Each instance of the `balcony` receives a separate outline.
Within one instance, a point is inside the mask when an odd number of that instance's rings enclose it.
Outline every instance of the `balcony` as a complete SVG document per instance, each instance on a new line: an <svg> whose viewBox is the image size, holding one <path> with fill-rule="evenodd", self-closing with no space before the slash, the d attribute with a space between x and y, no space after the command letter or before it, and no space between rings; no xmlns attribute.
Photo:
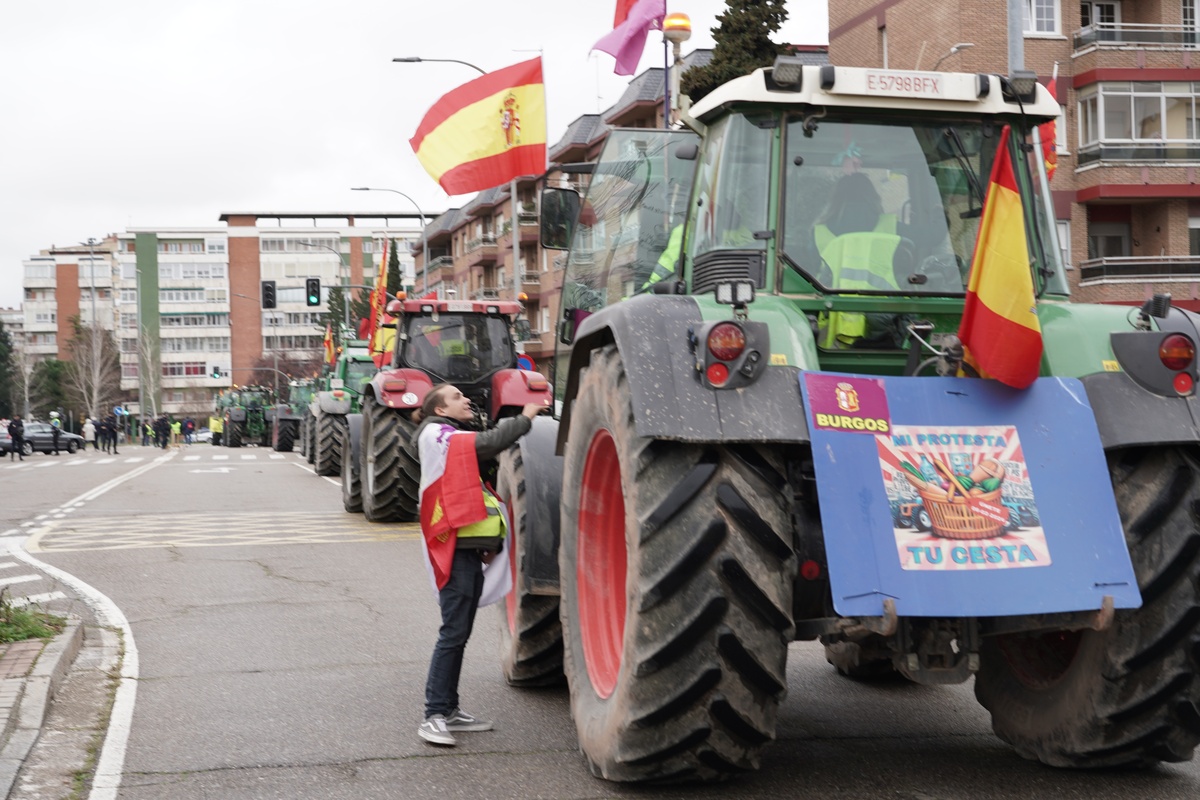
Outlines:
<svg viewBox="0 0 1200 800"><path fill-rule="evenodd" d="M428 268L428 280L432 282L439 280L451 280L453 271L453 258L450 256L440 256L430 261ZM446 270L444 276L441 270Z"/></svg>
<svg viewBox="0 0 1200 800"><path fill-rule="evenodd" d="M496 236L490 232L479 237L469 240L465 246L466 266L476 266L484 264L494 264L496 261L498 248L496 242Z"/></svg>
<svg viewBox="0 0 1200 800"><path fill-rule="evenodd" d="M1200 142L1191 140L1131 142L1100 142L1081 146L1076 155L1077 167L1101 162L1122 161L1153 162L1181 162L1185 161L1200 162Z"/></svg>
<svg viewBox="0 0 1200 800"><path fill-rule="evenodd" d="M1096 23L1075 32L1073 42L1076 55L1093 48L1116 49L1150 48L1165 49L1196 49L1200 35L1194 27L1178 25L1123 23Z"/></svg>
<svg viewBox="0 0 1200 800"><path fill-rule="evenodd" d="M473 300L496 300L500 298L500 288L496 286L482 286L471 293L470 298Z"/></svg>
<svg viewBox="0 0 1200 800"><path fill-rule="evenodd" d="M540 273L536 272L522 272L521 278L522 284L540 284Z"/></svg>
<svg viewBox="0 0 1200 800"><path fill-rule="evenodd" d="M1161 256L1155 257L1134 256L1130 257L1111 257L1087 260L1080 263L1080 285L1095 282L1139 282L1170 280L1191 280L1200 279L1200 256Z"/></svg>

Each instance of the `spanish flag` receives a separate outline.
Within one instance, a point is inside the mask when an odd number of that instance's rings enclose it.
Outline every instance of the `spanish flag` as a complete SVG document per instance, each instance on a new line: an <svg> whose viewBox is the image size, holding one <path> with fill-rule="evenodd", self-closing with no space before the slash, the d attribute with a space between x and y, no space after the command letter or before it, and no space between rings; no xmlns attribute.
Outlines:
<svg viewBox="0 0 1200 800"><path fill-rule="evenodd" d="M386 310L387 300L388 250L388 239L384 238L379 267L375 285L370 294L370 312L367 338L373 340L379 328Z"/></svg>
<svg viewBox="0 0 1200 800"><path fill-rule="evenodd" d="M501 185L523 175L542 174L546 167L546 112L541 57L483 75L441 97L425 115L410 143L420 163L448 194L456 195L479 191Z"/></svg>
<svg viewBox="0 0 1200 800"><path fill-rule="evenodd" d="M327 327L323 342L325 359L326 363L334 364L335 358L335 352L331 324L327 322Z"/></svg>
<svg viewBox="0 0 1200 800"><path fill-rule="evenodd" d="M1010 128L1006 125L1002 131L980 224L963 313L958 335L964 346L966 361L985 377L991 377L1016 388L1027 388L1038 376L1043 347L1027 243L1024 214L1009 149Z"/></svg>
<svg viewBox="0 0 1200 800"><path fill-rule="evenodd" d="M1057 167L1057 143L1056 120L1052 120L1039 126L1039 134L1042 143L1045 166L1048 180L1052 180ZM1057 78L1053 78L1046 84L1051 98L1057 100Z"/></svg>

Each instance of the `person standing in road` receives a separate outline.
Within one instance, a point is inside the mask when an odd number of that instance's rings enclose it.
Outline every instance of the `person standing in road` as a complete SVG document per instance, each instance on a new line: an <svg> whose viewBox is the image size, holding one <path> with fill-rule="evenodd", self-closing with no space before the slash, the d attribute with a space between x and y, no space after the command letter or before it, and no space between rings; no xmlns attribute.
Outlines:
<svg viewBox="0 0 1200 800"><path fill-rule="evenodd" d="M59 454L59 445L61 433L61 421L57 412L51 412L51 419L50 423L52 439L53 454L57 457Z"/></svg>
<svg viewBox="0 0 1200 800"><path fill-rule="evenodd" d="M86 444L90 442L93 447L93 451L98 450L98 445L96 437L97 433L96 426L92 418L88 418L82 429L82 433L85 441L84 449L86 450Z"/></svg>
<svg viewBox="0 0 1200 800"><path fill-rule="evenodd" d="M119 455L118 446L118 433L120 429L116 417L111 415L105 419L105 424L112 449L112 454Z"/></svg>
<svg viewBox="0 0 1200 800"><path fill-rule="evenodd" d="M421 422L413 437L421 463L420 510L423 549L438 597L442 620L427 677L425 693L425 718L418 728L418 736L434 745L455 746L455 732L492 730L493 722L464 713L459 704L458 685L466 647L478 607L499 601L512 587L504 541L506 534L506 514L502 504L481 480L481 461L492 460L530 430L533 418L545 409L544 404L528 403L519 416L507 418L490 430L478 433L461 430L474 416L470 400L454 385L440 384L431 389L416 417Z"/></svg>
<svg viewBox="0 0 1200 800"><path fill-rule="evenodd" d="M15 456L20 456L20 461L24 460L23 448L24 444L24 425L19 415L14 415L13 419L9 424L7 430L11 440L12 450L10 454L10 460L16 460Z"/></svg>

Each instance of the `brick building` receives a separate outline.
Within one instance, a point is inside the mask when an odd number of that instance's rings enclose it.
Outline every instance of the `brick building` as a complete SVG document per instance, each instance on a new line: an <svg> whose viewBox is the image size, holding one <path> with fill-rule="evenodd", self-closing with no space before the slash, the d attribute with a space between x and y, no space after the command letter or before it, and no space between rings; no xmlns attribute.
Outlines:
<svg viewBox="0 0 1200 800"><path fill-rule="evenodd" d="M1170 292L1177 305L1200 310L1200 129L1196 94L1200 83L1200 55L1195 0L1134 0L1078 3L1067 0L1023 0L1024 66L1048 84L1057 65L1056 91L1063 113L1058 126L1058 170L1051 184L1060 239L1074 296L1079 301L1139 304L1156 292ZM829 55L833 64L915 70L941 70L1003 74L1009 72L1005 0L841 0L830 4Z"/></svg>
<svg viewBox="0 0 1200 800"><path fill-rule="evenodd" d="M114 331L121 354L122 386L129 409L137 414L140 392L148 411L206 417L218 389L253 380L269 382L271 373L255 369L273 364L319 364L329 289L337 284L373 284L384 239L396 239L403 273L413 275L411 247L420 237L420 225L409 221L415 214L356 214L344 212L247 212L221 214L223 225L203 228L134 228L108 237L93 246L52 247L24 261L23 348L33 359L67 358L73 316L91 326L94 286L96 317L101 327ZM261 309L261 281L275 280L278 304L276 309ZM306 306L305 278L319 278L322 288L320 306ZM139 373L149 368L160 378L156 381L139 380Z"/></svg>

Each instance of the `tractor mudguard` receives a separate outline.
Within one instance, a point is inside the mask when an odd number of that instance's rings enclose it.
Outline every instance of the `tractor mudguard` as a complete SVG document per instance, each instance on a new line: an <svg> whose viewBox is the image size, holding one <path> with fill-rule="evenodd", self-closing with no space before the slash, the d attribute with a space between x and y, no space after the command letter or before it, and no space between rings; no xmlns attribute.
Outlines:
<svg viewBox="0 0 1200 800"><path fill-rule="evenodd" d="M362 423L362 413L351 413L346 415L347 429L351 447L351 463L355 465L360 464L360 455Z"/></svg>
<svg viewBox="0 0 1200 800"><path fill-rule="evenodd" d="M491 383L492 387L489 414L491 419L497 419L502 416L501 411L506 407L519 409L528 403L543 403L550 407L552 398L548 381L543 375L537 372L515 369L505 369L493 374Z"/></svg>
<svg viewBox="0 0 1200 800"><path fill-rule="evenodd" d="M425 373L419 370L410 368L397 368L378 372L364 388L364 395L369 391L378 404L388 408L401 409L412 409L420 406L433 385L431 378Z"/></svg>
<svg viewBox="0 0 1200 800"><path fill-rule="evenodd" d="M341 397L335 397L332 392L322 392L318 394L317 401L321 413L343 415L350 413L352 406L352 400L349 393L344 390L337 390L341 392Z"/></svg>
<svg viewBox="0 0 1200 800"><path fill-rule="evenodd" d="M1137 608L1141 602L1096 424L1082 382L1068 378L1040 378L1026 390L1014 390L995 381L929 377L907 378L808 372L800 377L806 408L791 412L808 416L834 608L845 617L881 616L889 598L900 616L953 617L1009 616L1099 610L1111 601L1114 608ZM933 522L929 532L897 525L892 504L921 502ZM1019 519L1009 519L1013 504L1024 510Z"/></svg>
<svg viewBox="0 0 1200 800"><path fill-rule="evenodd" d="M247 412L245 408L235 407L231 407L228 411L229 421L234 422L243 422L246 420Z"/></svg>
<svg viewBox="0 0 1200 800"><path fill-rule="evenodd" d="M1124 372L1103 372L1083 377L1081 381L1086 391L1095 416L1101 440L1105 449L1111 449L1139 445L1191 443L1200 441L1200 400L1194 394L1186 397L1168 397L1152 393L1139 386Z"/></svg>
<svg viewBox="0 0 1200 800"><path fill-rule="evenodd" d="M602 309L584 319L576 333L567 379L566 398L573 398L577 392L580 370L588 365L592 350L610 343L616 343L631 385L637 435L691 442L739 441L744 442L807 442L810 434L803 414L794 413L799 401L798 368L778 365L764 370L755 382L734 390L713 390L702 387L688 339L688 330L704 322L695 299L685 296L643 294ZM562 454L570 421L571 403L564 404L557 451Z"/></svg>
<svg viewBox="0 0 1200 800"><path fill-rule="evenodd" d="M555 444L558 434L559 422L548 416L537 416L532 422L532 430L518 441L525 471L525 542L524 546L525 560L519 572L524 575L529 591L536 594L559 594L559 569L558 552L560 536L560 519L562 472L562 457L555 454Z"/></svg>

